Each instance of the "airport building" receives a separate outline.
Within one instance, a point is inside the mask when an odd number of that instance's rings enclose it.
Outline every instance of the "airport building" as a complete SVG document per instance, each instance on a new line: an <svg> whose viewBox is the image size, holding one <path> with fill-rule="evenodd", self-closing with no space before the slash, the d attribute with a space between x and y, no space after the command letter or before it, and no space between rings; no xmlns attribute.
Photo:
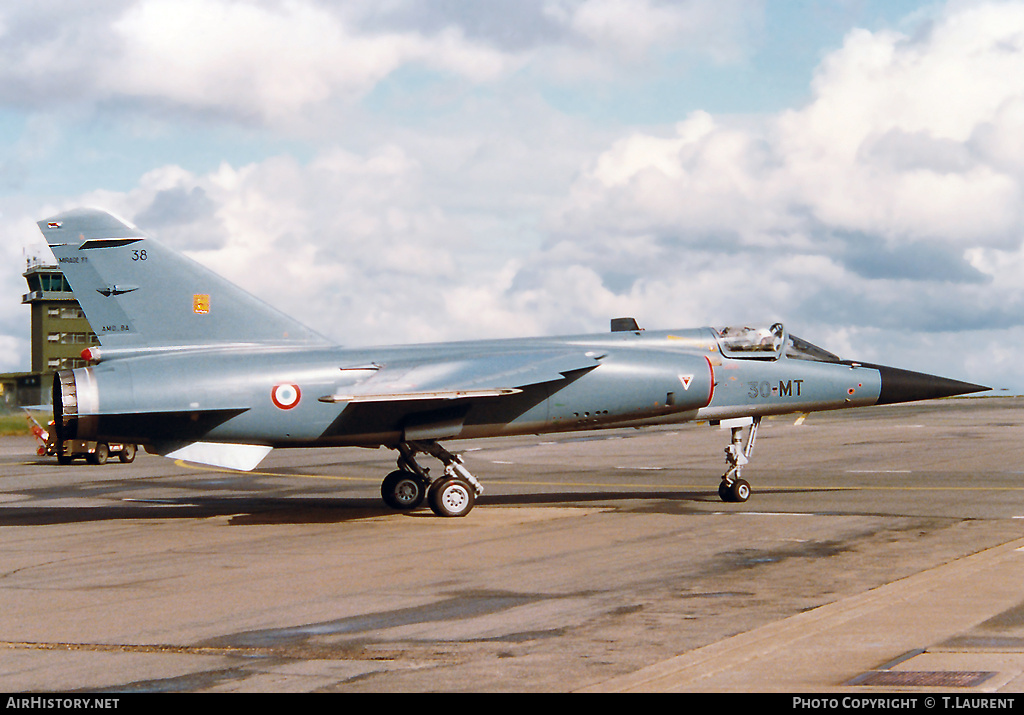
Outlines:
<svg viewBox="0 0 1024 715"><path fill-rule="evenodd" d="M84 349L98 344L97 338L75 298L65 277L57 266L30 261L24 274L29 289L20 302L31 307L31 368L28 372L0 374L0 406L12 409L20 406L44 404L50 402L50 389L53 373L58 370L82 367L88 364L80 355Z"/></svg>

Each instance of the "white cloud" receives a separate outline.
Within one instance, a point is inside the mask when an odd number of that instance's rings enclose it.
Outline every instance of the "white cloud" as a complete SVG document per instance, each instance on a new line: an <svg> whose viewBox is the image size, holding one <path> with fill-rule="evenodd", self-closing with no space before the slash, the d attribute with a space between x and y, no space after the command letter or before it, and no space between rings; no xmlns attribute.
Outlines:
<svg viewBox="0 0 1024 715"><path fill-rule="evenodd" d="M248 1L222 0L112 0L102 3L0 8L0 29L7 30L0 51L0 100L8 105L52 108L115 101L121 108L155 116L189 113L292 129L302 124L302 115L336 105L347 109L398 70L406 67L488 85L512 78L518 70L529 68L536 79L583 72L599 76L622 69L650 71L652 57L676 54L728 62L747 57L762 16L762 3L743 0L543 0L481 3L456 0L321 3L314 0Z"/></svg>
<svg viewBox="0 0 1024 715"><path fill-rule="evenodd" d="M336 99L349 100L362 95L397 68L412 61L477 80L493 79L507 69L507 62L500 52L467 41L457 30L446 30L428 38L413 32L360 35L335 14L313 3L293 1L271 6L204 0L142 0L113 25L123 51L113 57L101 78L102 89L111 94L157 98L187 106L254 115L278 122L308 106Z"/></svg>
<svg viewBox="0 0 1024 715"><path fill-rule="evenodd" d="M546 82L578 92L578 82L608 82L645 83L668 72L678 73L681 68L697 66L708 61L717 65L736 65L749 60L761 44L764 21L764 0L544 0L543 15L559 31L554 40L534 47L528 57L527 68Z"/></svg>
<svg viewBox="0 0 1024 715"><path fill-rule="evenodd" d="M812 250L841 262L857 234L874 237L887 250L914 244L933 246L946 256L974 247L1017 248L1024 233L1024 216L1021 212L1024 171L1017 138L997 157L994 137L1019 137L1024 131L1024 113L1018 109L1024 87L1004 78L1024 76L1024 49L1010 40L1024 33L1024 6L988 3L951 9L925 36L914 40L889 32L853 31L842 49L826 59L815 81L816 96L807 107L787 112L756 125L737 125L697 111L668 136L635 134L612 145L577 182L552 225L568 237L657 235L680 246L764 247L779 250ZM963 27L986 36L967 38Z"/></svg>
<svg viewBox="0 0 1024 715"><path fill-rule="evenodd" d="M176 108L287 127L303 109L333 102L349 103L359 98L399 67L412 64L477 82L493 80L516 67L514 56L468 38L455 26L426 35L413 30L366 32L348 22L344 9L305 0L274 2L235 2L227 0L117 0L97 6L53 8L53 17L45 17L41 11L0 10L0 23L15 39L0 50L0 98L11 104L27 104L51 108L77 102L92 103L124 99L138 106L152 105L154 113Z"/></svg>
<svg viewBox="0 0 1024 715"><path fill-rule="evenodd" d="M899 239L910 237L965 242L1016 242L1021 219L1019 173L1024 165L994 154L991 138L1008 134L1006 123L1021 119L1012 109L1024 98L1024 87L1008 78L1024 75L1024 6L1016 3L975 3L953 5L936 19L927 32L913 38L892 32L853 31L841 49L827 57L814 78L815 100L807 107L781 116L775 146L781 160L786 162L799 197L825 223L848 230L868 231ZM905 161L916 153L917 163Z"/></svg>
<svg viewBox="0 0 1024 715"><path fill-rule="evenodd" d="M761 3L741 0L550 0L544 6L545 15L563 26L576 39L603 53L610 53L629 62L641 61L653 52L668 51L707 56L718 62L733 62L748 56L751 37L759 27L761 15Z"/></svg>

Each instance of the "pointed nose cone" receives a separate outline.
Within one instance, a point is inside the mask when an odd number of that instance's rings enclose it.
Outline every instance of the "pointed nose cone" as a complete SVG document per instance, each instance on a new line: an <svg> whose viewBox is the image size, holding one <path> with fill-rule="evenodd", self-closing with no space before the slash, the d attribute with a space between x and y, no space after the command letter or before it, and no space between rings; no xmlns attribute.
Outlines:
<svg viewBox="0 0 1024 715"><path fill-rule="evenodd" d="M932 399L968 394L990 390L992 388L922 373L915 372L884 366L871 366L880 372L881 386L879 398L876 404L880 405Z"/></svg>

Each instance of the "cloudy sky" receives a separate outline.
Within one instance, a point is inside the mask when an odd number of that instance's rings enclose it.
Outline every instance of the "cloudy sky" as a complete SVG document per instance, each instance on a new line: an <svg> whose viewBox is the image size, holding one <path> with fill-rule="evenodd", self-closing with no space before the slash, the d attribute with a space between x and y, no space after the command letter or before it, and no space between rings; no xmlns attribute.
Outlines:
<svg viewBox="0 0 1024 715"><path fill-rule="evenodd" d="M29 368L28 307L19 304L25 255L49 255L33 222L76 205L98 206L118 213L343 344L356 345L607 331L609 317L632 315L650 329L783 320L793 332L842 356L931 372L1024 393L1024 1L989 0L230 0L0 0L0 248L3 252L0 311L0 371Z"/></svg>

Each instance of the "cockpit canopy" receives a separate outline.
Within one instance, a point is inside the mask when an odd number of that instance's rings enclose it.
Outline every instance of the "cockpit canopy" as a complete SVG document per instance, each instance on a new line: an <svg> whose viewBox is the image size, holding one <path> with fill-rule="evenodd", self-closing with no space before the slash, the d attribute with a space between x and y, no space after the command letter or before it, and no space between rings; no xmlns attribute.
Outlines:
<svg viewBox="0 0 1024 715"><path fill-rule="evenodd" d="M720 350L724 356L732 358L768 360L775 360L785 353L786 358L823 362L842 362L839 357L796 336L788 335L782 323L775 323L768 326L733 326L717 329Z"/></svg>
<svg viewBox="0 0 1024 715"><path fill-rule="evenodd" d="M719 345L722 353L728 357L771 360L778 357L785 339L785 330L783 324L776 323L770 326L729 326L718 330Z"/></svg>

